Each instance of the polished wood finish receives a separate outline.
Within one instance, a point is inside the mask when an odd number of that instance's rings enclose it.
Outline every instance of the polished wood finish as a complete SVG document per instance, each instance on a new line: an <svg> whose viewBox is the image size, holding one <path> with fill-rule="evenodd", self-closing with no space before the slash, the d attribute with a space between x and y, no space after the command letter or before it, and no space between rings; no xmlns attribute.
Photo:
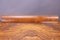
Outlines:
<svg viewBox="0 0 60 40"><path fill-rule="evenodd" d="M31 22L30 17L29 20L25 21L24 23L19 22L18 20L13 22L11 21L9 22L8 20L7 22L4 21L4 22L0 22L0 40L60 40L60 23L58 21L53 21L58 23L42 23L43 21L40 21L41 23L37 23L37 22ZM11 20L9 17L8 18L2 17L5 18L5 20L7 19ZM38 18L40 20L42 19L40 17L35 17L35 18ZM14 19L12 18L13 20L16 19L15 17ZM16 18L20 20L20 18ZM34 17L33 17L34 18ZM24 19L24 18L23 18ZM28 19L28 18L27 18ZM40 18L40 19L39 18ZM45 19L45 18L44 18ZM37 20L37 19L36 20ZM30 21L29 21L30 20ZM28 21L28 22L27 21ZM51 22L51 21L50 21ZM16 22L17 22L17 23ZM30 22L30 23L29 23Z"/></svg>
<svg viewBox="0 0 60 40"><path fill-rule="evenodd" d="M52 22L50 21L54 22L58 21L58 16L49 16L51 17L47 16L2 16L1 18L1 22L18 22L25 23L23 22L28 23L40 23L45 21L49 21Z"/></svg>

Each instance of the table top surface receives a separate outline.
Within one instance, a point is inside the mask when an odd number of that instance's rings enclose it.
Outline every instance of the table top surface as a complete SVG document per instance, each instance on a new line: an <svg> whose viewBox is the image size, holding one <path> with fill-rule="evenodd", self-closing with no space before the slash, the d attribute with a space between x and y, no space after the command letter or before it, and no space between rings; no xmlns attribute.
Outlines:
<svg viewBox="0 0 60 40"><path fill-rule="evenodd" d="M0 40L10 40L8 39L13 40L44 40L42 39L47 40L60 40L60 25L56 24L48 24L47 22L47 24L33 23L1 23L0 26Z"/></svg>

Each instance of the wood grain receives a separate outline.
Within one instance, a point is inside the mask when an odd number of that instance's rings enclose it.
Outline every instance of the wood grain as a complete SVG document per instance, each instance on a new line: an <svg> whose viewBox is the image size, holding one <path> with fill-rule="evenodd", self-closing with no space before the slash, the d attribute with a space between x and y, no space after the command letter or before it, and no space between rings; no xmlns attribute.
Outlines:
<svg viewBox="0 0 60 40"><path fill-rule="evenodd" d="M9 23L13 22L17 22L20 23L18 22L23 23L25 22L26 23L40 23L44 21L57 22L59 17L57 16L49 16L51 17L47 16L2 16L1 18L1 22L11 22Z"/></svg>
<svg viewBox="0 0 60 40"><path fill-rule="evenodd" d="M9 16L11 17L6 16L8 17L4 16L3 18L2 16L3 22L0 22L0 40L60 40L60 24L58 20L59 19L54 18L50 19L52 18L42 17L39 16L35 17L36 16L32 17L30 16L29 18L25 17L26 18L18 18L14 17L16 18ZM45 20L45 21L54 22L58 22L56 23L41 23ZM47 21L47 19L48 19L48 20ZM4 22L4 20L5 20L5 21Z"/></svg>
<svg viewBox="0 0 60 40"><path fill-rule="evenodd" d="M56 26L52 24L54 26L46 25L46 24L39 24L39 23L2 23L2 25L0 27L2 27L2 28L0 28L0 40L60 40L60 30L57 29L57 28L60 28L60 26L58 26L57 25ZM4 28L4 27L6 27ZM9 29L7 30L7 29ZM56 27L57 27L57 28ZM57 30L56 29L57 29Z"/></svg>

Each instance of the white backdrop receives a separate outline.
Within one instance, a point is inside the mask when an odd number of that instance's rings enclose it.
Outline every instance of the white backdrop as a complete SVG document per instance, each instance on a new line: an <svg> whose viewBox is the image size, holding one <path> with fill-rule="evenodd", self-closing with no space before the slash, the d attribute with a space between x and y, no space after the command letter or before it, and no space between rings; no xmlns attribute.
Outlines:
<svg viewBox="0 0 60 40"><path fill-rule="evenodd" d="M5 15L59 15L60 11L60 6L59 2L60 0L0 0L0 16Z"/></svg>

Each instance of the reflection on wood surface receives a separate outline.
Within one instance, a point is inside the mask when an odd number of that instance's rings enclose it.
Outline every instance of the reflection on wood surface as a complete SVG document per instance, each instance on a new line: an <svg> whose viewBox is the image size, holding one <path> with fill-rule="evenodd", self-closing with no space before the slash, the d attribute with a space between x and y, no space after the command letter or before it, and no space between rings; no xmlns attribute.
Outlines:
<svg viewBox="0 0 60 40"><path fill-rule="evenodd" d="M14 17L16 16L3 16L1 21L0 24L0 40L60 40L60 23L58 21L58 17L46 17L42 16L44 17L38 16L27 16L29 17L25 16L25 17L20 16ZM46 22L47 20L47 23L41 23L44 21ZM49 22L55 22L53 23L48 23ZM39 23L38 24L38 22L39 22ZM56 22L57 22L57 23L56 24Z"/></svg>
<svg viewBox="0 0 60 40"><path fill-rule="evenodd" d="M59 17L57 16L49 16L51 17L47 16L2 16L1 18L1 22L8 22L13 23L11 22L16 22L25 23L23 22L28 23L40 23L45 21L56 22L57 22Z"/></svg>
<svg viewBox="0 0 60 40"><path fill-rule="evenodd" d="M60 28L60 26L57 25L56 26L53 24L53 26L49 26L44 24L38 24L38 23L0 23L0 40L60 40L60 30L58 30L58 28ZM57 29L57 30L56 30Z"/></svg>

